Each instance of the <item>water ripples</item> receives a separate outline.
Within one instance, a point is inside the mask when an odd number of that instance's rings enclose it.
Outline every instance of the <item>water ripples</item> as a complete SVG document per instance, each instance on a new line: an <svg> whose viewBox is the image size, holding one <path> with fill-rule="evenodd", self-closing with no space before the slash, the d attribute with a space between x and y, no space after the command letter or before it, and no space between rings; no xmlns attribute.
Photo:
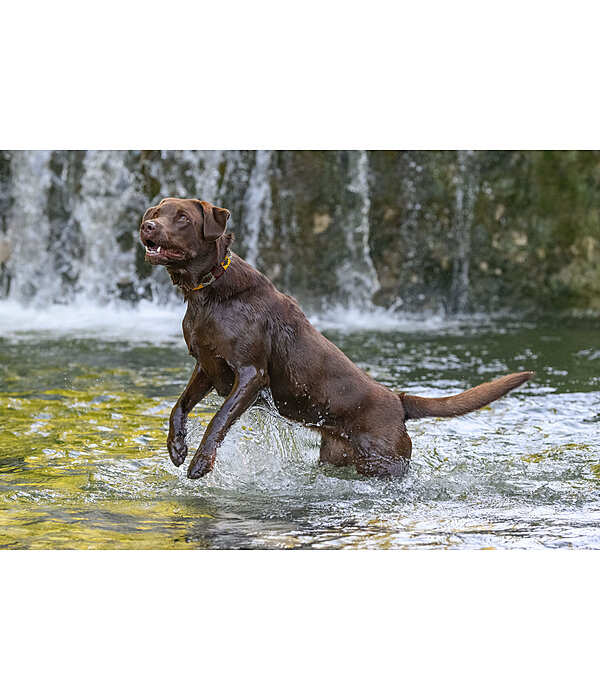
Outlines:
<svg viewBox="0 0 600 700"><path fill-rule="evenodd" d="M585 355L587 373L573 371L566 376L541 372L536 380L486 409L454 420L430 419L408 424L414 447L411 467L405 479L389 481L360 477L353 468L341 469L318 464L318 434L257 408L250 411L235 425L220 449L213 474L194 482L170 462L166 449L167 420L174 398L186 383L190 369L187 353L167 346L108 340L30 337L0 344L4 393L0 397L0 546L42 548L533 548L549 547L600 548L600 393L593 378L600 375L592 352ZM583 353L582 344L592 340L580 331L562 342L567 358L550 353L542 340L511 338L509 354L498 349L496 336L480 336L474 344L460 335L415 339L395 332L372 336L367 345L360 331L336 339L357 362L377 368L393 388L421 388L430 395L447 393L488 378L501 367L514 368L514 356L537 344L540 364L561 370ZM220 400L210 395L189 421L190 454L197 445ZM472 365L471 375L459 377L455 365ZM428 362L421 362L412 344L419 345ZM400 346L405 354L393 362Z"/></svg>

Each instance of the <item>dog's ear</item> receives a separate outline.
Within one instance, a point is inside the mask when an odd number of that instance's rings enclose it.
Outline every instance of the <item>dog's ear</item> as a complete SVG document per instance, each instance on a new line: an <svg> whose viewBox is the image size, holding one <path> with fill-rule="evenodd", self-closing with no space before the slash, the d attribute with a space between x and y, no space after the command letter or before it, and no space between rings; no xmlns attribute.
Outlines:
<svg viewBox="0 0 600 700"><path fill-rule="evenodd" d="M198 201L202 207L204 215L203 234L205 240L210 241L216 241L226 230L227 226L227 222L230 216L230 212L226 209L214 206L208 202L204 201Z"/></svg>

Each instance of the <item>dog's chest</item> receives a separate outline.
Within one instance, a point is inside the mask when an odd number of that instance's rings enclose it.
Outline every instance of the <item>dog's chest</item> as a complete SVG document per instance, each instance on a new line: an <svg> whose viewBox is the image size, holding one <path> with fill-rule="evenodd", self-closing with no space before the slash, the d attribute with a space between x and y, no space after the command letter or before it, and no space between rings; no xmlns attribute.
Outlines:
<svg viewBox="0 0 600 700"><path fill-rule="evenodd" d="M203 371L210 380L217 393L222 396L228 396L233 387L235 379L234 373L227 363L221 358L207 352L201 352L199 357L195 358L198 360Z"/></svg>
<svg viewBox="0 0 600 700"><path fill-rule="evenodd" d="M220 344L218 336L218 330L209 323L199 324L199 328L196 324L184 324L184 336L190 353L199 363L203 371L211 381L212 385L219 395L226 396L230 393L234 383L235 377L233 370L218 350Z"/></svg>

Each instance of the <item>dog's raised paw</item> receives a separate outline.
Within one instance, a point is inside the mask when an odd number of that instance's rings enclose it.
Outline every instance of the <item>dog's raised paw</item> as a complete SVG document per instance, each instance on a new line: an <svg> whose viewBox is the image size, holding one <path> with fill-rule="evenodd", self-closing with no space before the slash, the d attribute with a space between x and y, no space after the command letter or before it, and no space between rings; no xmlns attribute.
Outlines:
<svg viewBox="0 0 600 700"><path fill-rule="evenodd" d="M186 458L188 451L187 445L185 444L184 440L176 438L172 440L168 439L167 444L170 457L174 465L178 467L182 465Z"/></svg>
<svg viewBox="0 0 600 700"><path fill-rule="evenodd" d="M187 475L191 479L197 479L204 476L213 470L216 457L216 454L208 456L196 453L189 465Z"/></svg>

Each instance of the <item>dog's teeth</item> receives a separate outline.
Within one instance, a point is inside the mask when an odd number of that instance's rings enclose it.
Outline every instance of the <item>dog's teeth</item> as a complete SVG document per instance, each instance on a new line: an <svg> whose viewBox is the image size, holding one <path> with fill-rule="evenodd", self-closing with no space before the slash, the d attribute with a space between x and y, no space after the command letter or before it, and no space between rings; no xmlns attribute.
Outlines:
<svg viewBox="0 0 600 700"><path fill-rule="evenodd" d="M161 251L161 247L160 245L157 249L157 253L160 253Z"/></svg>

